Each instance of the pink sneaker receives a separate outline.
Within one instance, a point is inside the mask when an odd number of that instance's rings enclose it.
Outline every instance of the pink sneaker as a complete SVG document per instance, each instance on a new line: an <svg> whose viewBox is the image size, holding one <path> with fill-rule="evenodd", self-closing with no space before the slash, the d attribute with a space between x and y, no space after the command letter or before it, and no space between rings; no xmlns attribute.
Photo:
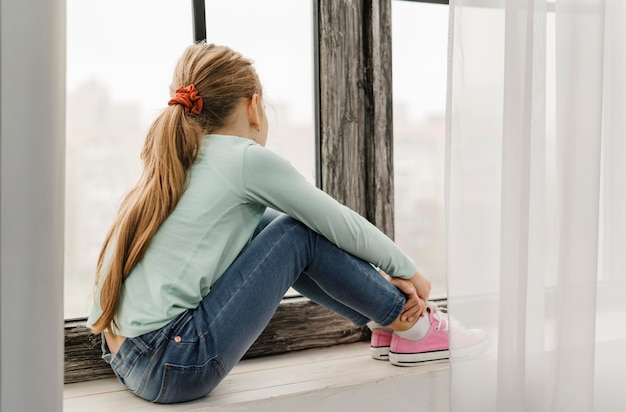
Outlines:
<svg viewBox="0 0 626 412"><path fill-rule="evenodd" d="M392 333L382 329L373 329L371 335L370 353L372 358L378 360L388 360L389 356L390 345L392 340Z"/></svg>
<svg viewBox="0 0 626 412"><path fill-rule="evenodd" d="M429 333L423 338L416 341L405 339L394 334L391 341L389 356L390 363L397 366L416 366L421 362L444 359L448 359L450 346L449 339L449 331L450 321L447 314L434 303L428 302L427 309L430 325ZM486 341L486 335L483 331L475 329L469 330L458 322L453 321L455 343L454 347L455 355L463 356L463 351L468 354L467 349L471 348L482 350L478 345Z"/></svg>

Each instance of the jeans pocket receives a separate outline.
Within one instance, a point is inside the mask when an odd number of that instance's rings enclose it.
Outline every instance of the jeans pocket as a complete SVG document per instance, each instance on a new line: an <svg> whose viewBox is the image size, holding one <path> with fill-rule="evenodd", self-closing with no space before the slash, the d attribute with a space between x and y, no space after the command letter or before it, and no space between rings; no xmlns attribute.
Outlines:
<svg viewBox="0 0 626 412"><path fill-rule="evenodd" d="M134 392L138 389L142 382L151 362L151 357L154 351L151 347L146 344L139 338L128 338L122 345L118 353L114 355L110 361L110 365L120 381L124 384L124 386L132 392Z"/></svg>
<svg viewBox="0 0 626 412"><path fill-rule="evenodd" d="M219 357L216 356L209 359L204 363L200 365L177 365L169 363L165 364L160 392L154 402L157 403L178 403L193 400L207 395L219 384L226 374L225 369Z"/></svg>

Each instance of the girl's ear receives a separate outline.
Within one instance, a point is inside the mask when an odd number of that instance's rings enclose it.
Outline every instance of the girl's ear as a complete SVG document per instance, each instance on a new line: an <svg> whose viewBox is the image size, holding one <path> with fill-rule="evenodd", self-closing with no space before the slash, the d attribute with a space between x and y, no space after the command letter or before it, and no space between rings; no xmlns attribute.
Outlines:
<svg viewBox="0 0 626 412"><path fill-rule="evenodd" d="M262 121L262 115L260 107L260 96L255 93L248 102L247 109L249 121L251 126L258 131L260 128Z"/></svg>

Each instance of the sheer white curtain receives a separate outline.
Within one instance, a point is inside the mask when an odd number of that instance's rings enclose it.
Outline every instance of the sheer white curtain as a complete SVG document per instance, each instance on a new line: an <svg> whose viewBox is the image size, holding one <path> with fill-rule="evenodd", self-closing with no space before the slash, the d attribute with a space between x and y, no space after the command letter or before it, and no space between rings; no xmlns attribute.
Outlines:
<svg viewBox="0 0 626 412"><path fill-rule="evenodd" d="M488 350L462 358L454 346L454 331L452 327L451 376L451 403L453 411L626 411L626 0L451 0L450 5L450 47L447 134L447 219L449 312L470 327L484 328L490 334Z"/></svg>

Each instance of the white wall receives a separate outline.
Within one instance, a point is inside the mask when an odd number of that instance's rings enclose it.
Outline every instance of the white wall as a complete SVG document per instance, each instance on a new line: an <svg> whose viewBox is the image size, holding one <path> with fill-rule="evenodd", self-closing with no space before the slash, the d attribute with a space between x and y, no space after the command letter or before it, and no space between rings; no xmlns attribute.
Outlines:
<svg viewBox="0 0 626 412"><path fill-rule="evenodd" d="M1 231L0 250L0 411L5 412L34 411L61 411L63 375L63 276L64 154L65 116L65 0L0 0L0 227Z"/></svg>

